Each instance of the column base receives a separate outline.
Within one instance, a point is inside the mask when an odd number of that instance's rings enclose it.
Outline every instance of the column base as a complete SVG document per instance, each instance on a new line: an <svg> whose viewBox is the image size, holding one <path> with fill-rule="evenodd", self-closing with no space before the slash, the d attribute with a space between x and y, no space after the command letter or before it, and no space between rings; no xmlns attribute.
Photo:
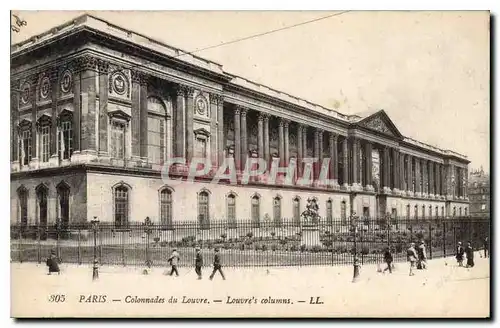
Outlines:
<svg viewBox="0 0 500 328"><path fill-rule="evenodd" d="M363 191L363 186L362 188L361 184L357 183L353 183L351 186L351 191Z"/></svg>
<svg viewBox="0 0 500 328"><path fill-rule="evenodd" d="M74 151L71 157L71 162L80 163L88 163L97 161L97 152L94 150L86 150L82 151Z"/></svg>
<svg viewBox="0 0 500 328"><path fill-rule="evenodd" d="M407 190L406 193L407 196L412 197L414 196L414 192L409 190Z"/></svg>
<svg viewBox="0 0 500 328"><path fill-rule="evenodd" d="M340 190L341 187L340 186L337 179L334 179L332 183L329 186L330 189L336 190Z"/></svg>
<svg viewBox="0 0 500 328"><path fill-rule="evenodd" d="M366 185L364 188L364 190L370 192L374 192L375 190L373 186L371 185Z"/></svg>
<svg viewBox="0 0 500 328"><path fill-rule="evenodd" d="M422 193L420 192L415 192L414 195L416 197L422 197Z"/></svg>
<svg viewBox="0 0 500 328"><path fill-rule="evenodd" d="M391 188L390 188L386 186L384 186L382 190L383 193L386 194L391 194L392 192Z"/></svg>
<svg viewBox="0 0 500 328"><path fill-rule="evenodd" d="M49 157L49 162L48 162L50 167L54 167L59 166L60 162L59 160L59 156L56 154L52 154L50 158Z"/></svg>
<svg viewBox="0 0 500 328"><path fill-rule="evenodd" d="M341 186L341 190L349 191L350 190L350 186L346 183L345 183Z"/></svg>
<svg viewBox="0 0 500 328"><path fill-rule="evenodd" d="M395 188L392 189L392 194L395 195L400 195L401 193L399 189Z"/></svg>
<svg viewBox="0 0 500 328"><path fill-rule="evenodd" d="M11 170L12 172L16 172L20 171L20 165L19 161L15 161L11 162Z"/></svg>
<svg viewBox="0 0 500 328"><path fill-rule="evenodd" d="M28 169L38 169L39 167L39 162L38 158L32 158L32 159L29 163L28 167L30 168Z"/></svg>

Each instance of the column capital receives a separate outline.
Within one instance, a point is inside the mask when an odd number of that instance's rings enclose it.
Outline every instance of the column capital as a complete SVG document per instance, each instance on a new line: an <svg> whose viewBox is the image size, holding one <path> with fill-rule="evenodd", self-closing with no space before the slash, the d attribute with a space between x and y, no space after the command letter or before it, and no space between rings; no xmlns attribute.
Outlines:
<svg viewBox="0 0 500 328"><path fill-rule="evenodd" d="M282 121L285 128L288 128L290 123L290 120L282 118L281 117L281 121Z"/></svg>
<svg viewBox="0 0 500 328"><path fill-rule="evenodd" d="M107 61L102 59L98 59L97 64L99 72L105 74L109 73L109 69L110 65L109 61Z"/></svg>
<svg viewBox="0 0 500 328"><path fill-rule="evenodd" d="M324 131L320 129L317 128L316 127L314 132L316 136L317 135L318 137L322 135Z"/></svg>
<svg viewBox="0 0 500 328"><path fill-rule="evenodd" d="M141 71L137 70L131 70L131 75L132 81L141 85L147 85L148 79L148 75Z"/></svg>
<svg viewBox="0 0 500 328"><path fill-rule="evenodd" d="M329 132L330 140L333 141L337 141L339 136L339 135L333 132Z"/></svg>
<svg viewBox="0 0 500 328"><path fill-rule="evenodd" d="M179 84L176 90L177 94L180 95L186 95L192 97L194 94L195 88L191 87L191 86Z"/></svg>
<svg viewBox="0 0 500 328"><path fill-rule="evenodd" d="M223 103L223 95L215 93L209 93L210 103L217 105Z"/></svg>
<svg viewBox="0 0 500 328"><path fill-rule="evenodd" d="M261 122L264 120L264 116L262 112L259 112L258 117L258 121Z"/></svg>

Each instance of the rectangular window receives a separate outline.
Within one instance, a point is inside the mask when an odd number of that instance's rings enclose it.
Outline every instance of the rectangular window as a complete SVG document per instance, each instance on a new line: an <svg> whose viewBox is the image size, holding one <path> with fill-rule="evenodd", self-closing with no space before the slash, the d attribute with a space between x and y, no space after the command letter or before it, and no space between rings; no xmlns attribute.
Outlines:
<svg viewBox="0 0 500 328"><path fill-rule="evenodd" d="M31 130L26 129L22 131L21 135L20 150L19 154L20 158L20 163L23 165L28 165L31 160L32 154L31 149L32 151L32 145Z"/></svg>
<svg viewBox="0 0 500 328"><path fill-rule="evenodd" d="M167 229L171 229L173 228L172 215L172 195L170 191L166 190L165 190L161 192L160 206L161 204L160 211L160 219L161 225L166 226Z"/></svg>
<svg viewBox="0 0 500 328"><path fill-rule="evenodd" d="M65 121L61 122L60 132L58 136L59 152L59 156L63 159L68 159L71 157L72 153L72 122L70 121Z"/></svg>
<svg viewBox="0 0 500 328"><path fill-rule="evenodd" d="M165 147L165 122L163 119L154 117L148 117L148 157L150 162L156 164L163 164L165 155L164 153Z"/></svg>
<svg viewBox="0 0 500 328"><path fill-rule="evenodd" d="M125 125L124 123L113 121L111 128L111 157L118 159L125 159Z"/></svg>
<svg viewBox="0 0 500 328"><path fill-rule="evenodd" d="M328 225L332 225L333 223L333 211L332 206L333 202L330 200L328 200L326 206L327 223Z"/></svg>
<svg viewBox="0 0 500 328"><path fill-rule="evenodd" d="M251 204L251 208L252 226L255 227L259 227L260 223L260 198L255 196L255 197L252 198Z"/></svg>
<svg viewBox="0 0 500 328"><path fill-rule="evenodd" d="M195 157L202 158L206 158L207 148L206 143L207 145L207 140L204 138L196 138L196 142Z"/></svg>
<svg viewBox="0 0 500 328"><path fill-rule="evenodd" d="M41 141L41 161L43 162L47 162L49 161L50 151L50 126L48 125L43 125L40 129L40 134L41 138L40 143Z"/></svg>

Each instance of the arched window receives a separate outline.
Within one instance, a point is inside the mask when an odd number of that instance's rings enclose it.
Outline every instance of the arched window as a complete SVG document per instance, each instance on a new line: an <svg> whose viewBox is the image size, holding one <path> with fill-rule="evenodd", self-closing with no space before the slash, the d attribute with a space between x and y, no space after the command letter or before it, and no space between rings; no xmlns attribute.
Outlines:
<svg viewBox="0 0 500 328"><path fill-rule="evenodd" d="M173 229L172 208L172 191L168 188L164 188L160 193L160 224L166 228L167 229Z"/></svg>
<svg viewBox="0 0 500 328"><path fill-rule="evenodd" d="M293 217L294 225L296 226L300 226L300 199L299 197L295 197L293 200Z"/></svg>
<svg viewBox="0 0 500 328"><path fill-rule="evenodd" d="M432 207L433 206L429 205L429 217L431 220L432 216Z"/></svg>
<svg viewBox="0 0 500 328"><path fill-rule="evenodd" d="M326 211L327 223L328 225L332 225L333 223L333 202L330 198L326 203Z"/></svg>
<svg viewBox="0 0 500 328"><path fill-rule="evenodd" d="M19 216L21 227L23 229L27 227L28 223L28 190L23 186L21 186L18 190L18 198L19 212Z"/></svg>
<svg viewBox="0 0 500 328"><path fill-rule="evenodd" d="M275 225L279 226L282 224L281 209L281 198L280 196L276 196L273 200L273 217Z"/></svg>
<svg viewBox="0 0 500 328"><path fill-rule="evenodd" d="M411 216L410 211L410 206L409 203L406 207L406 218L409 219L410 219L410 214Z"/></svg>
<svg viewBox="0 0 500 328"><path fill-rule="evenodd" d="M341 203L341 209L340 207L341 213L341 220L342 224L347 224L347 218L346 207L346 203L347 202L343 201Z"/></svg>
<svg viewBox="0 0 500 328"><path fill-rule="evenodd" d="M418 219L418 207L416 204L414 207L414 218L417 219Z"/></svg>
<svg viewBox="0 0 500 328"><path fill-rule="evenodd" d="M459 217L462 217L462 207L459 207Z"/></svg>
<svg viewBox="0 0 500 328"><path fill-rule="evenodd" d="M258 195L254 195L251 199L251 212L252 226L255 227L259 227L260 225L260 196Z"/></svg>
<svg viewBox="0 0 500 328"><path fill-rule="evenodd" d="M425 219L425 205L422 205L422 219Z"/></svg>
<svg viewBox="0 0 500 328"><path fill-rule="evenodd" d="M230 228L236 228L237 223L236 222L236 195L232 193L230 193L227 197L227 215L228 223Z"/></svg>
<svg viewBox="0 0 500 328"><path fill-rule="evenodd" d="M441 208L441 217L444 218L445 214L445 210L443 205Z"/></svg>
<svg viewBox="0 0 500 328"><path fill-rule="evenodd" d="M129 220L129 188L125 185L118 185L114 190L114 208L115 226L119 228L127 227Z"/></svg>
<svg viewBox="0 0 500 328"><path fill-rule="evenodd" d="M439 209L437 205L435 208L435 217L438 218L439 216Z"/></svg>
<svg viewBox="0 0 500 328"><path fill-rule="evenodd" d="M209 229L210 227L209 210L209 195L208 191L204 190L198 193L198 221L200 225L201 229Z"/></svg>
<svg viewBox="0 0 500 328"><path fill-rule="evenodd" d="M468 214L468 208L466 208L468 207L464 208L464 214L467 218Z"/></svg>
<svg viewBox="0 0 500 328"><path fill-rule="evenodd" d="M149 97L148 102L148 158L151 163L156 164L163 164L166 157L166 129L167 131L166 116L167 112L164 104L161 99L154 97Z"/></svg>
<svg viewBox="0 0 500 328"><path fill-rule="evenodd" d="M456 215L456 208L454 205L452 215L454 218Z"/></svg>
<svg viewBox="0 0 500 328"><path fill-rule="evenodd" d="M47 225L48 213L48 189L45 185L41 184L36 189L37 201L38 209L37 214L38 224L42 227L46 227Z"/></svg>
<svg viewBox="0 0 500 328"><path fill-rule="evenodd" d="M63 229L68 227L69 225L69 214L70 188L66 183L62 182L57 186L58 210L59 217L58 215L58 217L61 221L61 225Z"/></svg>

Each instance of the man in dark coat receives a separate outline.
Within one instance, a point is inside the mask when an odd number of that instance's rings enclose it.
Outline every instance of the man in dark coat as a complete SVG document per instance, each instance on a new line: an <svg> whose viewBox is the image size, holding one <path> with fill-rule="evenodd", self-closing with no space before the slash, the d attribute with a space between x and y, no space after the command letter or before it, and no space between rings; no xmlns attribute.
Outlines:
<svg viewBox="0 0 500 328"><path fill-rule="evenodd" d="M414 275L413 270L414 267L417 260L417 253L415 249L415 243L411 243L409 248L407 250L407 259L410 263L410 268L409 275L412 276Z"/></svg>
<svg viewBox="0 0 500 328"><path fill-rule="evenodd" d="M467 258L467 266L465 267L469 268L474 267L474 258L473 249L471 245L471 242L468 242L467 246L465 250L465 251Z"/></svg>
<svg viewBox="0 0 500 328"><path fill-rule="evenodd" d="M46 261L46 265L47 265L49 271L48 273L49 275L52 273L56 273L60 274L60 271L58 263L59 261L56 255L56 254L55 250L51 250L51 252L49 256Z"/></svg>
<svg viewBox="0 0 500 328"><path fill-rule="evenodd" d="M389 247L387 247L384 253L384 261L386 262L387 266L383 271L385 274L385 271L389 270L389 273L392 273L392 267L393 257L390 251Z"/></svg>
<svg viewBox="0 0 500 328"><path fill-rule="evenodd" d="M418 258L417 269L427 269L427 265L426 250L425 245L423 239L420 243L420 244L417 249Z"/></svg>
<svg viewBox="0 0 500 328"><path fill-rule="evenodd" d="M202 273L203 259L200 248L198 247L196 248L195 265L195 271L198 276L198 280L201 280L202 278Z"/></svg>
<svg viewBox="0 0 500 328"><path fill-rule="evenodd" d="M487 236L484 240L484 256L485 258L489 258L489 239Z"/></svg>
<svg viewBox="0 0 500 328"><path fill-rule="evenodd" d="M221 275L223 280L225 280L225 277L221 268L222 267L221 262L219 250L217 247L215 250L214 258L214 262L213 264L214 266L213 271L209 278L211 280L212 280L216 272L219 271Z"/></svg>
<svg viewBox="0 0 500 328"><path fill-rule="evenodd" d="M457 261L460 267L464 266L463 265L464 255L465 251L463 247L461 242L458 242L456 256Z"/></svg>

